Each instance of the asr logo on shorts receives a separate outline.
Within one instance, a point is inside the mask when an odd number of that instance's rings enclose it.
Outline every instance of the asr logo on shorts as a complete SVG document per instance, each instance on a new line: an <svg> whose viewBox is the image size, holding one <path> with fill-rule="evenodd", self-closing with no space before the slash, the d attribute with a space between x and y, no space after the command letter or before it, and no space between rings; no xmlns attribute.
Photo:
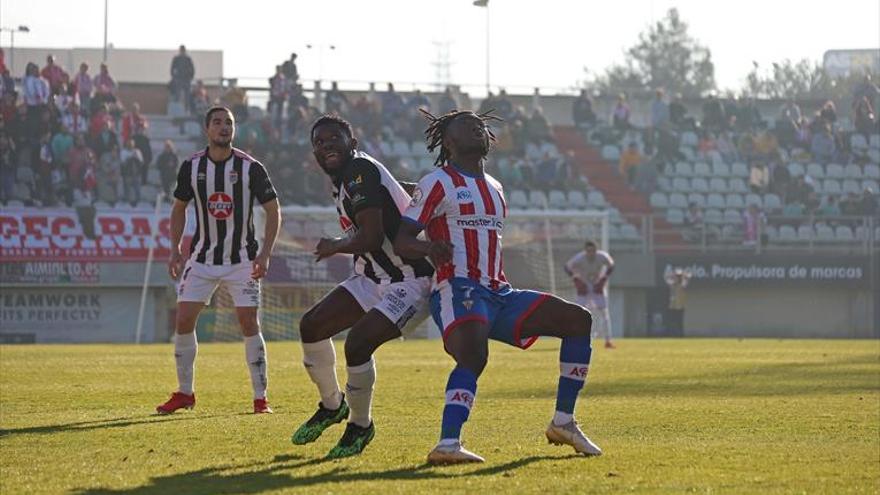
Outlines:
<svg viewBox="0 0 880 495"><path fill-rule="evenodd" d="M469 311L473 308L474 301L470 299L466 299L461 301L461 303L465 308L465 309Z"/></svg>

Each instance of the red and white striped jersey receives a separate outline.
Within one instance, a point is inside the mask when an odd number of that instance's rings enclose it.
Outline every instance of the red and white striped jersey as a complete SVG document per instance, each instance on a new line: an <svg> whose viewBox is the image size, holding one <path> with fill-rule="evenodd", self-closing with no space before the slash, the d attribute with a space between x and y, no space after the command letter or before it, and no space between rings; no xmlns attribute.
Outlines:
<svg viewBox="0 0 880 495"><path fill-rule="evenodd" d="M453 165L446 165L422 178L414 192L412 200L403 217L425 229L428 240L447 240L453 244L453 262L436 268L434 284L436 289L452 277L469 278L493 290L508 284L503 272L502 251L502 230L507 211L502 184L487 174L480 176L470 176Z"/></svg>

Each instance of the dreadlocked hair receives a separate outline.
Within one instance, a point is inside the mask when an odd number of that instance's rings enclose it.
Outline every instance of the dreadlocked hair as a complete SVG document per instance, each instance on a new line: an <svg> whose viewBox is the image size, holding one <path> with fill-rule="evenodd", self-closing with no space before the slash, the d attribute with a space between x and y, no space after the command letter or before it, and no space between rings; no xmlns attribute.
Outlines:
<svg viewBox="0 0 880 495"><path fill-rule="evenodd" d="M450 155L449 151L443 143L446 130L452 121L461 115L474 113L474 112L463 110L452 110L447 113L440 116L436 116L425 110L420 108L419 110L425 117L429 123L428 127L425 131L428 152L432 152L439 147L439 152L434 164L435 166L442 167L446 162ZM488 126L489 122L494 121L502 121L502 119L492 114L495 109L491 109L483 113L474 114L487 125L486 131L489 137L490 145L496 141L495 135Z"/></svg>
<svg viewBox="0 0 880 495"><path fill-rule="evenodd" d="M326 124L334 124L339 126L349 138L353 137L352 125L345 119L334 113L335 114L325 114L316 119L311 128L310 134L310 138L313 138L315 130L319 127Z"/></svg>

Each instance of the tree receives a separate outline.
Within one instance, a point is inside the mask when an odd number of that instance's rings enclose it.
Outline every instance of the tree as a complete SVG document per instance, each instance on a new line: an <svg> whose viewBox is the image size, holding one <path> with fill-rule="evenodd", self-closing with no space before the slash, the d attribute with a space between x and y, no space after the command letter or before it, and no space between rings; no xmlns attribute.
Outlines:
<svg viewBox="0 0 880 495"><path fill-rule="evenodd" d="M828 74L820 64L806 59L795 62L787 59L780 62L772 63L769 70L762 71L758 63L753 61L753 68L748 75L742 93L746 96L761 98L805 100L833 100L843 102L852 97L852 89L862 82L864 78L864 73L856 71L849 75L835 78Z"/></svg>
<svg viewBox="0 0 880 495"><path fill-rule="evenodd" d="M626 61L624 65L615 65L607 69L605 73L595 79L595 84L602 90L613 92L625 91L646 92L661 87L672 93L679 92L686 96L698 96L715 88L714 69L710 50L688 34L688 26L680 17L677 9L671 8L664 18L640 34L638 43L626 50Z"/></svg>

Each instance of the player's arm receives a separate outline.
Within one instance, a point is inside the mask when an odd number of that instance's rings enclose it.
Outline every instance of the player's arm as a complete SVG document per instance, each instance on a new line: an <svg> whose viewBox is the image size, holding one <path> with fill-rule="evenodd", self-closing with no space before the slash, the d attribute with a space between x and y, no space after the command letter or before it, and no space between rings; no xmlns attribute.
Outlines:
<svg viewBox="0 0 880 495"><path fill-rule="evenodd" d="M182 273L185 260L182 253L181 244L186 222L186 208L195 195L191 185L192 169L192 161L184 161L178 170L176 187L173 193L174 200L171 211L170 220L171 251L168 263L168 271L172 279L177 280Z"/></svg>
<svg viewBox="0 0 880 495"><path fill-rule="evenodd" d="M251 192L264 209L266 216L263 245L253 262L251 277L256 280L265 276L268 270L271 254L281 226L280 205L277 194L265 168L259 162L252 162L249 168L250 186Z"/></svg>
<svg viewBox="0 0 880 495"><path fill-rule="evenodd" d="M314 250L317 262L332 255L341 253L350 254L361 254L377 250L382 247L384 232L381 209L376 207L370 207L355 213L355 220L358 226L356 233L352 237L332 238L322 238Z"/></svg>
<svg viewBox="0 0 880 495"><path fill-rule="evenodd" d="M422 229L419 225L404 217L397 234L393 243L394 253L403 258L414 259L428 257L436 268L451 261L453 245L446 241L432 241L419 239L418 236Z"/></svg>
<svg viewBox="0 0 880 495"><path fill-rule="evenodd" d="M585 255L583 251L580 251L572 256L563 266L564 270L571 278L575 286L577 294L582 295L586 294L589 291L585 281L575 272L575 265L580 262Z"/></svg>
<svg viewBox="0 0 880 495"><path fill-rule="evenodd" d="M405 191L406 191L408 195L412 196L417 186L417 183L401 181L397 181Z"/></svg>

